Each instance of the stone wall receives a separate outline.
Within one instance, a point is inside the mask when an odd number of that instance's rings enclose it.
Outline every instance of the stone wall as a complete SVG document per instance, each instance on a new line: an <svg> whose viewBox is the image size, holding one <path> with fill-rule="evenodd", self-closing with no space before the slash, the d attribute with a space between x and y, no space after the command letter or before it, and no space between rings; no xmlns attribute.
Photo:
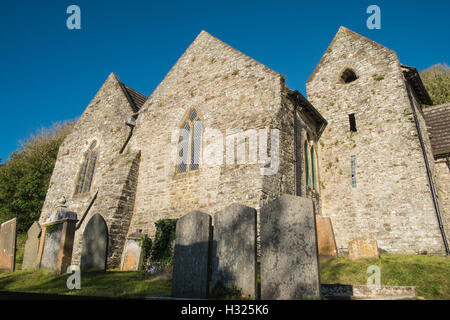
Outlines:
<svg viewBox="0 0 450 320"><path fill-rule="evenodd" d="M442 255L444 248L434 209L423 156L416 130L400 64L395 52L349 30L341 27L307 83L308 99L328 121L328 126L321 139L320 146L321 213L332 220L337 246L340 251L346 251L348 242L354 238L365 237L376 239L380 248L391 252L404 253L416 253L425 251ZM341 74L348 68L354 69L357 77L356 81L345 83L341 80ZM431 149L422 116L418 112L428 156L432 163ZM355 156L356 187L352 187L351 157ZM355 113L357 132L351 132L349 126L349 116Z"/></svg>
<svg viewBox="0 0 450 320"><path fill-rule="evenodd" d="M142 158L137 189L135 211L129 232L140 229L151 237L155 231L154 222L162 218L177 218L190 211L197 210L210 214L221 211L228 205L235 202L259 209L264 202L273 199L283 193L293 193L293 137L292 120L289 126L287 117L292 119L292 107L285 101L285 89L284 80L282 76L203 31L189 47L140 110L136 128L136 133L130 142L131 150L142 150ZM193 107L199 112L204 128L219 129L225 149L227 136L233 130L245 130L272 128L280 130L280 166L277 174L272 176L262 176L260 170L264 165L259 163L227 164L224 156L223 165L214 166L200 165L200 169L186 174L175 174L174 154L178 140L172 140L172 132L181 126L183 118ZM212 142L203 138L202 152ZM249 146L246 150L248 160Z"/></svg>
<svg viewBox="0 0 450 320"><path fill-rule="evenodd" d="M449 168L445 158L440 158L442 159L435 160L435 166L437 174L437 181L436 185L439 196L439 200L441 211L442 218L446 233L447 241L449 241L450 235L450 168Z"/></svg>
<svg viewBox="0 0 450 320"><path fill-rule="evenodd" d="M72 263L79 264L82 234L85 226L93 214L97 213L101 214L107 223L109 231L110 252L108 262L110 267L119 265L121 251L133 209L135 182L137 178L139 162L139 153L127 149L123 154L119 154L120 148L128 135L129 129L124 123L132 116L133 112L116 76L112 73L102 86L79 119L71 132L60 147L57 159L39 221L43 224L53 212L59 198L65 196L67 200L66 204L70 210L76 212L79 220L85 211L97 189L99 190L98 196L88 215L81 226L76 232ZM90 192L75 194L75 189L85 154L90 145L95 139L99 148L99 155L96 164Z"/></svg>

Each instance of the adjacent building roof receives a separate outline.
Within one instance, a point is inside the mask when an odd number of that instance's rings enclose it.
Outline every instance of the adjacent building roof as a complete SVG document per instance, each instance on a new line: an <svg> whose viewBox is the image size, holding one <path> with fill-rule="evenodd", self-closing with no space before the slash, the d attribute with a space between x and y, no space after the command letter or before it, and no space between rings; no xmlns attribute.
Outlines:
<svg viewBox="0 0 450 320"><path fill-rule="evenodd" d="M450 103L423 109L424 116L425 120L428 130L431 135L430 140L433 154L435 158L439 158L444 157L450 155Z"/></svg>
<svg viewBox="0 0 450 320"><path fill-rule="evenodd" d="M317 128L318 132L317 133L318 137L320 137L328 123L326 120L314 106L297 90L289 90L288 93L289 98L291 98L298 106L302 107L304 112L310 116L316 123Z"/></svg>
<svg viewBox="0 0 450 320"><path fill-rule="evenodd" d="M433 103L428 93L425 88L418 72L416 68L411 67L403 65L401 65L404 74L406 79L408 80L412 87L421 104L432 105Z"/></svg>

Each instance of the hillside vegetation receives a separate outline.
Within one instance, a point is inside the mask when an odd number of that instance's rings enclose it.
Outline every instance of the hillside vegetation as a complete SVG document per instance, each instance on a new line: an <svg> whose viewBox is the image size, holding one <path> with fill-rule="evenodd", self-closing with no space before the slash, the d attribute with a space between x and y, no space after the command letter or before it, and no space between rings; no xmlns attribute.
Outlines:
<svg viewBox="0 0 450 320"><path fill-rule="evenodd" d="M20 142L20 146L18 150L10 154L8 159L4 164L0 165L0 223L13 218L17 216L18 222L17 228L19 233L26 232L34 221L38 220L44 201L58 153L59 147L73 126L74 122L67 121L67 122L54 124L51 128L42 128L36 134L32 134L28 139Z"/></svg>
<svg viewBox="0 0 450 320"><path fill-rule="evenodd" d="M433 102L433 105L437 105L446 103L450 103L450 67L446 64L436 64L422 71L420 75L425 87L429 94Z"/></svg>

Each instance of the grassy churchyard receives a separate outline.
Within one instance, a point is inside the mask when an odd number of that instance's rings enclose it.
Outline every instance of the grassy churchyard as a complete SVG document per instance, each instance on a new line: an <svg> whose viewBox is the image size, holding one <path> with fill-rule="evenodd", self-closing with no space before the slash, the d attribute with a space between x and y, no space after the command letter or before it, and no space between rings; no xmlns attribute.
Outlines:
<svg viewBox="0 0 450 320"><path fill-rule="evenodd" d="M321 282L325 284L366 284L368 274L366 274L367 266L376 265L381 269L381 284L393 286L416 286L418 295L426 299L450 299L450 259L445 257L389 254L382 254L380 259L367 259L351 260L345 255L333 260L321 259L320 264ZM132 272L122 272L118 270L109 270L104 273L87 273L81 275L81 290L69 290L66 285L68 274L58 275L51 271L46 270L28 271L21 271L21 262L23 258L23 245L26 237L18 237L18 244L16 272L6 272L0 273L0 291L8 291L42 293L125 298L142 298L148 296L170 296L171 288L171 279L168 275L146 280L144 271Z"/></svg>

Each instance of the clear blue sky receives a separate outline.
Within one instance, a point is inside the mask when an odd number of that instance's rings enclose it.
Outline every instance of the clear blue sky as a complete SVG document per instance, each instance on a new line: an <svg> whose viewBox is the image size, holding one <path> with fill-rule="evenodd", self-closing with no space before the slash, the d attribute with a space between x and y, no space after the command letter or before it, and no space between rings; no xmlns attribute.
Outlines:
<svg viewBox="0 0 450 320"><path fill-rule="evenodd" d="M396 51L402 63L418 67L419 71L439 62L449 62L450 42L450 26L448 22L450 11L450 0L417 1L413 0L344 0L248 1L244 0L200 1L144 1L46 0L32 1L2 0L0 4L0 130L1 138L0 157L5 161L9 153L17 149L19 140L26 138L42 126L50 126L53 122L76 118L81 114L110 72L115 72L123 82L148 96L202 29L287 77L287 86L305 93L305 83L340 26L343 25ZM66 26L66 7L76 3L81 9L81 30L68 30ZM368 30L366 9L371 3L381 7L381 30Z"/></svg>

